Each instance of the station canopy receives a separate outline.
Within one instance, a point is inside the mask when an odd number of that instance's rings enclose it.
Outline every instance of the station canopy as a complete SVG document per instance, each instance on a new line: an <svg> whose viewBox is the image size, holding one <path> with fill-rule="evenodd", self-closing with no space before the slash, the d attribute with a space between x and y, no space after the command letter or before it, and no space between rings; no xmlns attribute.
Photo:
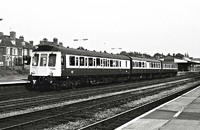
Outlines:
<svg viewBox="0 0 200 130"><path fill-rule="evenodd" d="M159 60L165 61L174 62L180 64L188 64L186 63L191 64L200 64L200 61L194 60L191 59L187 57L183 57L182 59L175 58L171 56L168 56L163 59L161 59Z"/></svg>

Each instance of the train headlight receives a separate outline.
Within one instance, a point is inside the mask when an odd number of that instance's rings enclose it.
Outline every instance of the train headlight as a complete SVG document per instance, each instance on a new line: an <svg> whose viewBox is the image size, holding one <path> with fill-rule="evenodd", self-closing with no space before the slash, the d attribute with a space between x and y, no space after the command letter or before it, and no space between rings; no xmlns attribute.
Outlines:
<svg viewBox="0 0 200 130"><path fill-rule="evenodd" d="M33 71L32 70L31 75L36 73L34 72L36 71Z"/></svg>

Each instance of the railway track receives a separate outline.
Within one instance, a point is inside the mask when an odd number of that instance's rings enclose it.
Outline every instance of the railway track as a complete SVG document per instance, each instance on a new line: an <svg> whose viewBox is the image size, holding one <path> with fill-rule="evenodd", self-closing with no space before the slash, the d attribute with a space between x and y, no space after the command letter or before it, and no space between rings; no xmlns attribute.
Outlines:
<svg viewBox="0 0 200 130"><path fill-rule="evenodd" d="M74 91L74 90L68 89L70 90L65 90L57 92L41 92L33 91L35 92L25 91L16 91L16 88L18 88L18 85L11 85L11 87L8 83L8 85L0 86L1 91L0 96L0 102L8 100L13 100L27 98L31 98L43 95L45 96L63 93ZM191 78L194 77L190 75L186 75L184 76L180 76L172 78L168 78L160 80L161 79L157 79L146 81L140 81L133 83L126 83L126 86L130 84L132 88L134 86L136 87L140 87L144 85L149 85L159 83L163 83L176 80L187 78ZM118 85L113 84L115 85L103 85L95 87L90 87L80 88L74 89L78 92L92 89L98 89L100 88L105 89L109 89L111 87L118 87L116 86L122 87ZM20 88L25 88L25 86L19 85ZM6 89L7 92L8 90L8 93L4 91ZM125 88L120 88L123 89ZM124 85L123 83L122 85ZM118 90L117 88L116 90ZM13 89L15 90L12 90Z"/></svg>
<svg viewBox="0 0 200 130"><path fill-rule="evenodd" d="M123 92L117 93L117 92L114 94L101 97L98 97L87 99L69 104L66 104L62 106L58 106L51 108L35 111L8 117L0 119L0 129L4 130L7 129L23 129L32 128L29 126L35 126L34 129L40 129L46 127L47 127L54 122L53 125L57 125L61 122L65 122L73 120L81 119L86 118L90 118L91 115L99 110L108 109L108 108L118 106L127 102L141 98L141 97L150 95L158 93L165 90L172 89L178 85L182 85L189 81L187 80L181 80L178 82L179 81L171 83L167 84L162 84L159 86L152 87L148 87L141 89L129 91L128 90Z"/></svg>
<svg viewBox="0 0 200 130"><path fill-rule="evenodd" d="M139 88L141 92L141 90L146 89L146 87L144 88L140 88L143 86L145 86L155 84L155 81L152 81L143 83L130 84L125 86L123 85L119 85L114 87L100 88L89 90L85 90L77 92L63 93L54 94L50 95L46 95L34 97L32 96L28 98L23 98L12 100L4 101L0 102L0 113L4 112L8 112L14 110L21 110L26 109L32 107L36 107L42 105L44 105L55 104L55 103L79 99L84 98L86 98L90 96L101 95L99 94L110 93L115 92L128 90L132 89L136 89L135 91L139 91L136 88ZM187 78L183 80L185 81L189 80ZM152 87L150 86L149 88L148 86L147 89ZM135 87L136 86L138 87Z"/></svg>
<svg viewBox="0 0 200 130"><path fill-rule="evenodd" d="M77 130L100 130L98 129L105 130L113 130L120 126L137 117L154 108L160 105L177 97L199 86L199 83L198 85L194 85L194 86L183 90L178 92L173 93L164 97L158 99L154 101L149 102L140 106L134 108L121 113L111 117L92 124L86 126L79 129Z"/></svg>

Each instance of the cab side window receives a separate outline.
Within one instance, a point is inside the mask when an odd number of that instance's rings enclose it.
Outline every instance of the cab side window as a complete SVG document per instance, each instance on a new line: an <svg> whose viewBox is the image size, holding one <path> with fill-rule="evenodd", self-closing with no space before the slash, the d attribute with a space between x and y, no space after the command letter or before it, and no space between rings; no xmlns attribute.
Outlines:
<svg viewBox="0 0 200 130"><path fill-rule="evenodd" d="M51 67L55 66L56 62L56 54L50 54L49 57L49 61L48 66L53 66Z"/></svg>
<svg viewBox="0 0 200 130"><path fill-rule="evenodd" d="M46 66L47 64L47 54L41 54L40 62L40 66Z"/></svg>

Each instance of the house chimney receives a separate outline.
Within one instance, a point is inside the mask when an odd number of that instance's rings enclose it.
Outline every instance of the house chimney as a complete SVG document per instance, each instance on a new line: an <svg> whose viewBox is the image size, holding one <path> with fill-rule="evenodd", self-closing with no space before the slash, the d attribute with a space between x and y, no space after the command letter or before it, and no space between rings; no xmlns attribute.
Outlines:
<svg viewBox="0 0 200 130"><path fill-rule="evenodd" d="M42 39L40 42L40 45L43 45L44 43L44 41Z"/></svg>
<svg viewBox="0 0 200 130"><path fill-rule="evenodd" d="M63 43L61 42L59 42L59 46L63 46Z"/></svg>
<svg viewBox="0 0 200 130"><path fill-rule="evenodd" d="M29 42L31 46L32 48L33 46L33 41L29 41Z"/></svg>
<svg viewBox="0 0 200 130"><path fill-rule="evenodd" d="M19 39L22 43L24 41L24 37L22 36L20 36Z"/></svg>
<svg viewBox="0 0 200 130"><path fill-rule="evenodd" d="M58 44L58 39L56 38L53 39L53 44Z"/></svg>
<svg viewBox="0 0 200 130"><path fill-rule="evenodd" d="M11 30L10 35L11 40L15 40L16 38L16 32L12 31Z"/></svg>
<svg viewBox="0 0 200 130"><path fill-rule="evenodd" d="M47 43L48 41L47 37L46 39L45 37L43 40L44 43Z"/></svg>

